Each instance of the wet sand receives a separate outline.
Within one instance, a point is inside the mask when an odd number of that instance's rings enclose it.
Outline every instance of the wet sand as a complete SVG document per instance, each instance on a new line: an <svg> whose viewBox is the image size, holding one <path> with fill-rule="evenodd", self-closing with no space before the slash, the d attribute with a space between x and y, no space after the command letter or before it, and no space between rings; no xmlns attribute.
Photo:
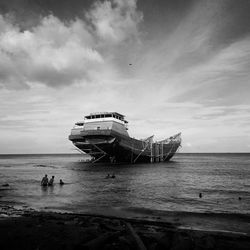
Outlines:
<svg viewBox="0 0 250 250"><path fill-rule="evenodd" d="M0 243L1 249L106 249L150 249L154 250L167 249L226 249L250 249L250 219L249 215L243 216L231 216L231 220L225 215L200 214L178 213L156 213L145 211L143 214L135 211L119 212L103 211L97 214L73 214L50 212L41 212L30 209L16 209L11 206L2 206L0 212Z"/></svg>

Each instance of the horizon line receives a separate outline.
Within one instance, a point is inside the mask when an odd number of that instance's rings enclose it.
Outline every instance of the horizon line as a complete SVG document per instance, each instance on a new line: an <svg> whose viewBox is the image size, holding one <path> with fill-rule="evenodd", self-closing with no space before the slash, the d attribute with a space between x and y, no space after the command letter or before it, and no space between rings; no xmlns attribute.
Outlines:
<svg viewBox="0 0 250 250"><path fill-rule="evenodd" d="M7 155L82 155L91 156L87 154L75 153L0 153L0 156ZM250 154L250 152L177 152L174 154Z"/></svg>

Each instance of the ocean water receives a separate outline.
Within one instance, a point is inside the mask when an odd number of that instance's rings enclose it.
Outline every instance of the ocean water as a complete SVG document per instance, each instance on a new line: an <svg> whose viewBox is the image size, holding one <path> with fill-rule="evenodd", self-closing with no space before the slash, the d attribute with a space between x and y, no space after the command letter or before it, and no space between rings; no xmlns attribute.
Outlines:
<svg viewBox="0 0 250 250"><path fill-rule="evenodd" d="M12 205L19 208L32 208L40 210L49 210L67 212L88 212L105 209L144 209L166 211L176 211L200 213L221 213L250 214L250 154L177 154L171 161L166 163L126 165L96 164L85 163L82 155L0 155L0 205ZM46 173L50 177L55 175L55 186L43 188L39 183ZM111 179L105 178L108 173L114 173L117 178ZM59 186L59 179L63 179L65 185ZM199 193L202 193L202 198L199 198ZM7 187L2 185L9 183Z"/></svg>

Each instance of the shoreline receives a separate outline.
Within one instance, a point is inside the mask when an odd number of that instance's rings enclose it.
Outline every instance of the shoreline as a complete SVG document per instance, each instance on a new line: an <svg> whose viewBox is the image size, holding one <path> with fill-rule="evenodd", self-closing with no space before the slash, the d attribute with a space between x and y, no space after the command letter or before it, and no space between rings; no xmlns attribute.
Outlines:
<svg viewBox="0 0 250 250"><path fill-rule="evenodd" d="M0 212L0 232L1 236L0 243L3 249L125 249L143 249L143 245L147 249L250 249L250 215L230 224L234 228L233 224L238 223L238 231L218 227L218 225L223 225L223 218L219 216L215 217L211 215L207 216L204 214L191 215L186 213L166 213L160 216L140 214L132 214L120 212L116 214L111 211L104 211L101 213L65 213L38 211L31 209L16 209L11 206L3 206ZM217 226L212 230L196 227L210 221L211 225L217 221Z"/></svg>
<svg viewBox="0 0 250 250"><path fill-rule="evenodd" d="M250 234L250 214L234 213L195 212L183 211L172 211L156 210L136 207L124 208L118 208L102 207L98 209L96 208L91 208L81 211L77 211L66 209L47 207L42 209L38 209L24 205L18 205L14 203L6 203L0 205L0 216L13 217L29 213L50 213L70 215L81 216L91 216L108 217L114 219L140 220L162 224L167 223L171 223L177 227L189 228L204 231L225 231L235 233ZM230 231L228 227L228 226L230 226Z"/></svg>

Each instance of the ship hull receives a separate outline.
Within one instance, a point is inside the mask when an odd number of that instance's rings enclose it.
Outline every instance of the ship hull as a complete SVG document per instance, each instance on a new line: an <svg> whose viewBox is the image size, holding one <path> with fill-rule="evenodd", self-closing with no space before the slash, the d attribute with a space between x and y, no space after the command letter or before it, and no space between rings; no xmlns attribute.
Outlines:
<svg viewBox="0 0 250 250"><path fill-rule="evenodd" d="M152 143L149 141L138 140L111 130L95 130L91 131L83 131L78 135L70 135L69 138L78 149L83 152L92 156L93 162L100 162L123 163L130 163L153 162L158 162L169 161L174 155L180 145L180 141L171 141L167 143Z"/></svg>

